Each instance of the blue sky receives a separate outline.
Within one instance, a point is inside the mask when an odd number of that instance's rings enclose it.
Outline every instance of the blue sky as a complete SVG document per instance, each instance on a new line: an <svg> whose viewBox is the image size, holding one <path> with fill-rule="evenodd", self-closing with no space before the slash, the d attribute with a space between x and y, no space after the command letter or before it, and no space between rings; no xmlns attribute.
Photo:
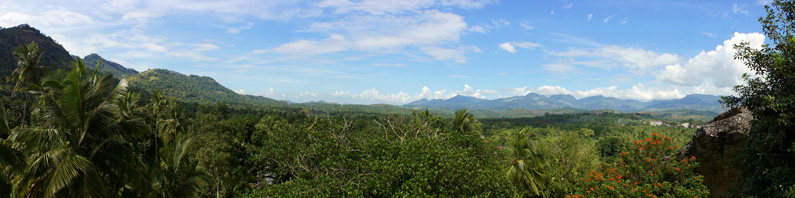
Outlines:
<svg viewBox="0 0 795 198"><path fill-rule="evenodd" d="M225 86L241 93L297 102L318 101L365 104L379 103L402 104L421 99L445 99L459 94L490 99L535 93L546 95L571 94L578 98L600 95L625 99L647 100L680 98L695 93L720 95L733 94L731 87L742 82L740 76L749 71L741 62L733 59L733 44L745 41L757 47L766 41L757 19L765 14L763 6L769 1L667 1L607 0L580 1L558 0L543 1L513 0L322 0L315 1L285 0L252 1L248 0L205 1L201 0L144 0L82 1L13 0L0 2L0 26L9 27L27 23L55 39L74 55L83 56L93 53L139 71L155 68L163 68L186 74L210 76Z"/></svg>

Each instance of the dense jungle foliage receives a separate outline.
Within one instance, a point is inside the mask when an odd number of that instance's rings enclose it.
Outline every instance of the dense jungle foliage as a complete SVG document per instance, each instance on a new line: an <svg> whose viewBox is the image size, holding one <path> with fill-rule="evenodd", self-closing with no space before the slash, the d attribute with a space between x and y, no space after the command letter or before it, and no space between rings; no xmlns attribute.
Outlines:
<svg viewBox="0 0 795 198"><path fill-rule="evenodd" d="M633 140L664 137L671 141L665 146L680 147L694 129L648 125L654 117L643 114L624 114L612 112L590 112L575 114L550 115L531 118L498 118L479 120L465 109L451 114L435 115L429 111L414 111L402 114L348 113L324 104L313 110L313 104L263 108L257 105L231 105L221 102L207 104L187 103L156 90L138 92L128 89L127 80L96 72L77 59L70 72L54 71L40 77L38 82L14 76L20 86L5 85L4 90L16 90L3 100L2 125L2 192L4 197L192 197L394 197L399 196L488 197L532 196L559 197L592 193L586 190L594 183L580 179L589 174L624 167L618 164L643 162L637 158L622 155ZM702 196L708 193L698 180L672 181L666 183ZM649 186L672 178L647 179L643 177L625 180ZM33 44L15 56L34 56L41 53ZM652 164L661 169L673 169L674 164L661 163L659 155ZM20 59L20 65L32 66L36 57ZM693 174L692 166L679 166L683 174ZM649 192L662 197L674 192L658 190Z"/></svg>

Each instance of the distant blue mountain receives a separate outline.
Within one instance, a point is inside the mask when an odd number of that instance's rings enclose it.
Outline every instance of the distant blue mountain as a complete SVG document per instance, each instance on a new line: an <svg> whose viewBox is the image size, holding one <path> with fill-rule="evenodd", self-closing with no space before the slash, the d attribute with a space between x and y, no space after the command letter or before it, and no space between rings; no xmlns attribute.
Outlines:
<svg viewBox="0 0 795 198"><path fill-rule="evenodd" d="M446 100L438 99L430 100L424 99L403 105L404 107L415 108L435 108L458 109L464 108L473 109L486 109L503 111L517 109L540 110L564 108L569 108L589 110L604 109L610 109L625 112L650 111L657 111L678 109L705 110L716 112L721 112L725 110L718 101L721 97L712 95L692 94L680 99L662 100L657 100L646 102L634 100L629 100L600 96L595 96L584 98L578 100L574 96L562 94L547 96L531 93L524 96L517 96L490 100L460 95Z"/></svg>

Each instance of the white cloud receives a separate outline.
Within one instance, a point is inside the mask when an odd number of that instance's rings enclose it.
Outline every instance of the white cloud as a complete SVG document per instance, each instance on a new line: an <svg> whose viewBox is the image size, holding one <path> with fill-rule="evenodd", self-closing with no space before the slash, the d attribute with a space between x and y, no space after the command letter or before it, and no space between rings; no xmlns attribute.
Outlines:
<svg viewBox="0 0 795 198"><path fill-rule="evenodd" d="M587 21L590 21L592 19L593 15L594 14L588 14L587 19Z"/></svg>
<svg viewBox="0 0 795 198"><path fill-rule="evenodd" d="M748 10L745 9L746 6L737 4L738 3L733 3L732 8L732 12L735 14L740 14L749 15Z"/></svg>
<svg viewBox="0 0 795 198"><path fill-rule="evenodd" d="M421 0L399 1L390 1L368 0L359 1L341 0L325 0L315 5L322 8L333 8L335 13L340 14L355 12L363 12L376 15L393 14L398 14L408 12L412 12L436 6L452 6L467 9L475 9L480 8L492 2L491 0Z"/></svg>
<svg viewBox="0 0 795 198"><path fill-rule="evenodd" d="M221 28L226 30L227 33L236 34L242 31L243 30L245 30L253 28L253 23L251 23L249 22L244 25L236 26L231 26L217 25L217 27Z"/></svg>
<svg viewBox="0 0 795 198"><path fill-rule="evenodd" d="M470 76L460 75L450 75L451 78L467 78Z"/></svg>
<svg viewBox="0 0 795 198"><path fill-rule="evenodd" d="M289 100L299 102L317 101L322 100L328 102L332 102L348 104L374 104L378 103L395 104L406 104L417 100L424 99L432 100L433 99L448 99L458 95L474 97L483 99L490 98L504 97L498 90L479 89L475 89L465 83L463 90L449 91L445 89L434 91L427 86L423 86L419 93L411 94L401 92L390 94L381 92L374 88L365 90L358 93L350 91L336 91L326 94L318 92L306 92L295 94L286 93L278 94L274 94L272 89L262 95L282 100Z"/></svg>
<svg viewBox="0 0 795 198"><path fill-rule="evenodd" d="M599 67L607 69L611 68L617 65L627 68L643 70L653 66L659 66L678 63L681 59L678 55L667 53L660 53L633 47L627 47L612 45L597 48L584 50L576 48L570 48L569 51L561 52L549 52L551 55L570 58L588 59L592 61L576 61L578 63L589 66ZM595 59L597 64L591 65L586 63L594 63Z"/></svg>
<svg viewBox="0 0 795 198"><path fill-rule="evenodd" d="M474 26L470 26L467 30L471 32L484 33L486 33L486 31L482 26L476 25L472 25Z"/></svg>
<svg viewBox="0 0 795 198"><path fill-rule="evenodd" d="M554 73L563 74L572 73L576 71L577 70L573 65L566 63L549 63L547 64L543 64L542 67L546 70Z"/></svg>
<svg viewBox="0 0 795 198"><path fill-rule="evenodd" d="M530 88L526 86L525 86L521 88L510 88L505 90L515 95L523 96L528 94L531 93L535 93L543 95L569 94L573 94L572 93L566 89L559 86L553 86L546 85L533 89L535 88Z"/></svg>
<svg viewBox="0 0 795 198"><path fill-rule="evenodd" d="M384 52L389 53L402 50L409 46L418 47L424 52L438 60L452 60L459 63L467 62L462 50L442 48L441 45L458 43L463 33L469 29L461 16L455 14L442 12L434 10L428 10L416 15L404 16L381 15L377 16L352 16L341 21L330 23L326 22L320 23L314 23L305 31L318 32L343 32L341 33L333 33L327 38L321 41L302 39L286 43L270 50L265 50L283 54L304 56L325 54L352 50L356 50L380 53Z"/></svg>
<svg viewBox="0 0 795 198"><path fill-rule="evenodd" d="M535 28L535 27L525 22L521 22L523 23L520 23L520 26L527 30L534 30Z"/></svg>
<svg viewBox="0 0 795 198"><path fill-rule="evenodd" d="M194 62L207 61L219 61L220 59L213 57L207 56L195 51L172 51L165 54L172 56L186 57L192 59L190 60Z"/></svg>
<svg viewBox="0 0 795 198"><path fill-rule="evenodd" d="M422 47L421 50L427 54L431 55L434 59L439 60L453 60L457 63L465 63L467 62L467 58L463 55L463 51L455 49L447 49L439 47L431 46L427 47Z"/></svg>
<svg viewBox="0 0 795 198"><path fill-rule="evenodd" d="M619 89L615 86L594 88L594 89L579 91L575 91L571 94L578 98L582 98L594 96L599 96L612 97L620 99L627 99L645 101L671 99L675 99L683 97L687 95L677 89L651 87L647 87L642 84L638 84L629 89Z"/></svg>
<svg viewBox="0 0 795 198"><path fill-rule="evenodd" d="M616 16L614 15L613 15L606 17L603 21L603 23L606 23L614 17Z"/></svg>
<svg viewBox="0 0 795 198"><path fill-rule="evenodd" d="M561 7L564 9L569 9L573 7L573 3L568 3L570 4L566 4Z"/></svg>
<svg viewBox="0 0 795 198"><path fill-rule="evenodd" d="M323 54L342 51L346 50L351 46L350 42L344 36L337 34L332 34L326 39L321 41L307 40L298 40L283 44L269 51L283 54L298 55L312 55Z"/></svg>
<svg viewBox="0 0 795 198"><path fill-rule="evenodd" d="M543 46L541 45L536 43L526 42L506 42L499 45L498 46L498 47L510 53L515 54L516 52L516 47L521 48L528 49L532 49Z"/></svg>
<svg viewBox="0 0 795 198"><path fill-rule="evenodd" d="M622 21L621 20L620 24L626 24L628 21L628 17L624 17Z"/></svg>
<svg viewBox="0 0 795 198"><path fill-rule="evenodd" d="M543 46L537 43L525 42L511 42L512 44L513 45L520 48L531 49L537 48Z"/></svg>
<svg viewBox="0 0 795 198"><path fill-rule="evenodd" d="M505 90L513 94L522 96L531 93L536 93L542 95L548 95L565 94L574 96L576 98L580 99L593 96L600 96L611 97L621 99L627 99L645 101L671 99L681 98L687 95L677 89L673 89L658 87L648 87L642 84L635 84L632 88L626 89L620 89L616 86L602 87L592 88L594 89L571 91L565 88L558 86L543 85L536 88L530 88L526 86L519 88L510 88Z"/></svg>
<svg viewBox="0 0 795 198"><path fill-rule="evenodd" d="M701 34L702 34L709 37L714 38L715 38L717 37L713 34L715 33L705 32L702 31Z"/></svg>
<svg viewBox="0 0 795 198"><path fill-rule="evenodd" d="M764 42L765 36L759 33L735 33L732 38L724 41L722 45L718 45L714 50L708 51L703 51L683 64L674 64L668 65L656 75L658 79L671 84L690 87L705 86L720 88L728 88L738 84L742 84L741 74L746 73L753 74L753 72L746 67L741 60L735 60L734 57L736 51L732 46L744 41L749 42L750 46L759 49Z"/></svg>
<svg viewBox="0 0 795 198"><path fill-rule="evenodd" d="M219 49L219 47L213 44L205 43L200 43L198 44L190 44L195 48L191 50L194 51L207 51L212 50Z"/></svg>
<svg viewBox="0 0 795 198"><path fill-rule="evenodd" d="M499 47L504 50L510 53L515 54L516 52L516 51L512 44L508 42L507 42L500 44Z"/></svg>
<svg viewBox="0 0 795 198"><path fill-rule="evenodd" d="M233 91L238 94L244 95L246 92L245 90L241 89Z"/></svg>

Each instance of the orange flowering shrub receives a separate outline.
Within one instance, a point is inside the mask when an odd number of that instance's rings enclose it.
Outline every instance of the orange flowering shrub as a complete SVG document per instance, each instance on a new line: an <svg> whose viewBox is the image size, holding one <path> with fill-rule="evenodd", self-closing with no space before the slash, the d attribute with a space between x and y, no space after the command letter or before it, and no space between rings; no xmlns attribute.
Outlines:
<svg viewBox="0 0 795 198"><path fill-rule="evenodd" d="M580 179L580 185L585 187L574 193L565 197L708 197L709 193L707 188L702 183L702 176L696 175L693 171L697 166L694 156L677 161L671 156L676 152L677 146L673 145L673 139L653 132L652 137L644 140L636 140L625 146L618 160L613 164L601 166L601 172L593 171L588 176Z"/></svg>

